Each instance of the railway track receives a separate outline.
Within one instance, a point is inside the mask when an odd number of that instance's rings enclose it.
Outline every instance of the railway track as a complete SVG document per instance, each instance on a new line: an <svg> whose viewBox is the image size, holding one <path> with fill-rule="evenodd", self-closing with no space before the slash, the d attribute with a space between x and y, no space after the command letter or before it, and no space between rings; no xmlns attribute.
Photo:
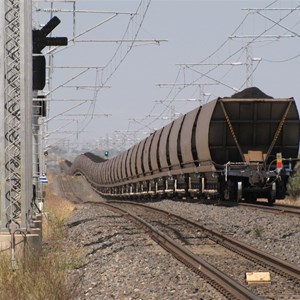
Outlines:
<svg viewBox="0 0 300 300"><path fill-rule="evenodd" d="M135 203L111 201L110 204L90 202L94 205L109 205L110 209L116 210L124 216L140 224L156 242L173 254L177 258L203 277L207 278L210 283L224 295L228 298L243 299L258 299L255 294L260 294L265 295L270 287L254 287L253 292L249 291L247 287L237 282L223 272L221 272L194 253L195 249L191 248L191 250L187 249L187 245L183 245L176 241L176 236L171 238L172 232L178 232L186 230L187 225L195 227L197 231L201 230L205 236L218 246L220 245L242 257L241 261L239 257L239 264L245 264L242 260L248 260L263 269L267 267L275 276L276 280L282 282L285 277L287 280L286 286L291 285L289 289L293 292L293 286L299 284L300 276L300 269L290 264L275 257L271 257L267 254L258 250L249 248L247 245L228 237L224 237L222 234L180 217L161 210L155 209L151 207ZM76 197L76 202L80 201L88 203L76 195L72 190L72 185L66 182L63 182L64 189L68 196L72 194ZM163 214L168 218L172 217L173 221L167 225L165 219L159 220L153 221L158 213ZM133 207L138 207L144 211L146 210L155 212L147 216L142 212L131 213ZM187 224L181 228L174 229L174 224L179 220ZM115 205L130 206L131 208L126 210ZM192 236L191 232L182 234L181 237L188 236ZM156 228L157 223L161 223L159 229ZM166 227L172 228L169 231L165 232ZM194 235L199 241L199 236ZM228 259L232 258L232 253ZM244 278L240 281L245 282ZM299 291L299 285L296 289ZM202 244L200 247L205 248Z"/></svg>
<svg viewBox="0 0 300 300"><path fill-rule="evenodd" d="M281 204L275 204L271 206L266 202L257 203L255 204L243 202L227 201L221 201L214 199L212 200L200 200L199 203L215 205L228 206L235 206L248 207L250 208L263 210L270 213L285 214L295 216L300 216L300 206L296 206ZM178 200L182 200L180 199L174 199L175 201Z"/></svg>
<svg viewBox="0 0 300 300"><path fill-rule="evenodd" d="M114 211L121 213L124 217L129 219L142 226L152 239L169 252L180 261L190 268L195 272L206 279L208 282L224 296L229 299L259 299L258 297L238 282L232 279L227 275L216 268L188 249L153 226L148 222L136 215L129 212L129 211L108 203L85 202L97 205L102 205Z"/></svg>
<svg viewBox="0 0 300 300"><path fill-rule="evenodd" d="M264 204L257 204L243 203L239 203L239 206L248 207L263 210L267 212L281 214L286 214L300 217L300 206L293 206L281 204L276 204L273 206L268 206Z"/></svg>
<svg viewBox="0 0 300 300"><path fill-rule="evenodd" d="M76 204L83 203L84 201L79 197L78 197L76 192L74 191L73 186L71 182L66 176L59 175L56 177L59 185L59 187L63 197Z"/></svg>
<svg viewBox="0 0 300 300"><path fill-rule="evenodd" d="M74 202L78 203L78 202L95 205L101 205L113 211L121 214L125 218L139 224L150 236L154 240L163 248L169 252L180 261L195 272L207 280L210 285L217 290L224 296L229 299L259 299L257 296L243 286L215 268L199 257L160 231L156 229L150 224L139 217L121 208L105 202L86 201L76 194L70 182L60 175L58 178L63 194L69 199L73 196L74 198Z"/></svg>
<svg viewBox="0 0 300 300"><path fill-rule="evenodd" d="M202 257L209 262L225 273L230 274L228 267L229 264L232 272L231 276L241 284L245 284L245 270L269 271L272 279L272 292L269 287L263 286L258 287L256 286L250 288L253 292L260 295L264 298L269 294L271 298L273 293L276 288L280 293L282 282L291 292L290 298L299 292L300 271L300 267L277 258L230 237L226 237L221 233L203 226L174 214L155 208L135 203L125 204L121 202L116 202L123 207L129 205L134 207L134 209L127 208L145 220L169 236L179 241L186 247L195 253L196 252ZM145 209L153 212L150 214L145 214ZM166 216L161 218L161 213ZM298 287L293 291L295 285ZM277 285L275 282L281 282Z"/></svg>
<svg viewBox="0 0 300 300"><path fill-rule="evenodd" d="M254 261L260 262L262 265L271 267L277 272L285 275L300 281L300 267L294 265L262 251L248 245L231 237L228 237L221 233L215 230L206 227L200 224L187 219L180 216L157 208L151 207L146 205L133 202L109 201L109 203L116 204L136 206L139 207L156 212L161 213L192 226L202 231L213 241L233 251L240 253L244 256Z"/></svg>

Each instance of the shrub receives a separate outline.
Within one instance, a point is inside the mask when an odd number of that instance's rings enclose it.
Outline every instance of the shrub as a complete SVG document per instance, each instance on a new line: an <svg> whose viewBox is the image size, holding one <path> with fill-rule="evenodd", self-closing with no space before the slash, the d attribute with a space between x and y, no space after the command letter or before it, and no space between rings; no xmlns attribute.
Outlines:
<svg viewBox="0 0 300 300"><path fill-rule="evenodd" d="M295 172L294 172L293 176L290 177L288 183L287 188L289 196L295 199L299 197L300 197L300 166L298 163L295 168Z"/></svg>

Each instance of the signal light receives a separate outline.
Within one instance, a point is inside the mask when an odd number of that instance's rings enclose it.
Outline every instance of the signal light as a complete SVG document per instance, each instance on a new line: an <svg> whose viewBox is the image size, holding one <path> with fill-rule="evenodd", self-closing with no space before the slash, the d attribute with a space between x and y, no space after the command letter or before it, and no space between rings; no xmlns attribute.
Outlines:
<svg viewBox="0 0 300 300"><path fill-rule="evenodd" d="M39 52L39 56L33 56L32 60L32 64L33 74L32 73L33 79L33 83L32 81L33 86L33 90L43 90L45 86L46 82L46 61L45 56L40 53Z"/></svg>

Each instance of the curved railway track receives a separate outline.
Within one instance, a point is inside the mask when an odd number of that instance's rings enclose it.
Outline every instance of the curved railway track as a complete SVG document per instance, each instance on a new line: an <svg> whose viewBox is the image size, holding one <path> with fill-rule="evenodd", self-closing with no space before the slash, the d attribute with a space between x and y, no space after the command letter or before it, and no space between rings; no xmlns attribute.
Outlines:
<svg viewBox="0 0 300 300"><path fill-rule="evenodd" d="M287 278L289 289L293 290L293 286L296 285L299 292L300 268L287 262L271 256L259 250L253 248L232 238L223 236L222 234L176 215L171 214L165 211L144 205L130 202L126 202L110 201L110 203L98 203L85 201L72 192L72 186L66 179L62 184L62 188L68 197L75 197L75 202L80 202L91 203L95 205L109 205L110 209L117 210L125 217L135 221L140 224L155 241L174 255L179 260L191 268L197 273L201 273L202 277L207 278L211 285L213 286L228 298L243 299L258 299L258 297L246 287L227 276L195 254L185 246L180 245L174 238L170 238L171 234L162 232L164 228L171 226L164 221L158 221L162 224L158 230L151 221L146 221L145 213L139 213L142 217L116 206L122 205L142 208L142 209L165 215L174 219L179 220L189 226L194 226L196 230L200 230L212 241L217 244L222 246L254 263L270 270L279 276ZM172 228L171 231L176 231L178 234L181 229L176 229ZM170 225L174 227L174 220ZM153 219L153 212L150 218ZM191 235L188 232L187 236ZM254 291L258 290L255 287Z"/></svg>
<svg viewBox="0 0 300 300"><path fill-rule="evenodd" d="M131 213L123 209L104 202L94 202L86 201L78 196L74 192L72 186L69 181L59 176L58 178L62 192L69 200L73 200L76 203L83 203L95 205L101 205L115 212L121 213L123 217L135 222L139 224L150 236L153 240L192 270L207 280L211 286L217 290L224 296L229 299L257 299L259 298L243 286L215 268L199 257L195 255L190 251L183 247L178 243L152 226L147 222Z"/></svg>
<svg viewBox="0 0 300 300"><path fill-rule="evenodd" d="M173 218L176 220L179 220L199 230L203 231L207 237L213 241L235 252L239 253L250 260L255 261L259 263L264 266L270 266L276 273L283 274L300 282L300 267L278 258L235 239L227 236L215 230L206 227L200 224L187 219L175 214L157 208L151 207L146 205L133 202L109 201L109 203L113 204L117 203L117 204L137 206L153 211L157 213L161 213Z"/></svg>
<svg viewBox="0 0 300 300"><path fill-rule="evenodd" d="M238 203L234 201L223 201L217 200L215 199L211 200L205 199L207 200L197 200L201 203L229 206L236 206L238 205L244 207L248 207L250 208L263 210L270 213L285 214L291 215L294 216L300 216L300 206L296 206L281 204L275 204L271 207L268 203L252 204L253 203L240 202ZM98 191L89 180L90 179L86 178L83 174L81 174L89 183L96 193L98 193ZM172 200L176 201L178 200L181 201L183 200L181 198ZM140 201L143 202L143 200Z"/></svg>
<svg viewBox="0 0 300 300"><path fill-rule="evenodd" d="M204 278L217 290L228 299L259 299L256 295L239 283L231 278L227 275L208 263L200 257L196 255L191 251L181 245L173 239L138 216L129 212L129 211L123 209L107 203L85 202L105 206L114 211L121 213L124 217L133 221L143 227L153 240L179 260L195 272Z"/></svg>

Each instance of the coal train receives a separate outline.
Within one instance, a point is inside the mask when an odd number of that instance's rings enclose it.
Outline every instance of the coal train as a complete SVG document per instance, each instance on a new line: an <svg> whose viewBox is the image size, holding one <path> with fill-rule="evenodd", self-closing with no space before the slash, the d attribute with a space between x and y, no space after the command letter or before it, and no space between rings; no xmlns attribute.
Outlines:
<svg viewBox="0 0 300 300"><path fill-rule="evenodd" d="M271 205L277 199L284 199L287 191L286 185L289 177L292 173L298 157L299 145L299 115L294 98L274 98L265 94L257 88L252 87L228 97L218 98L183 115L164 127L154 132L149 136L121 154L105 161L97 159L90 155L82 154L75 159L70 169L71 174L75 175L79 174L84 175L100 194L109 198L143 198L152 199L157 198L172 197L189 199L213 198L217 197L223 201L244 201L254 202L259 198L266 198Z"/></svg>

